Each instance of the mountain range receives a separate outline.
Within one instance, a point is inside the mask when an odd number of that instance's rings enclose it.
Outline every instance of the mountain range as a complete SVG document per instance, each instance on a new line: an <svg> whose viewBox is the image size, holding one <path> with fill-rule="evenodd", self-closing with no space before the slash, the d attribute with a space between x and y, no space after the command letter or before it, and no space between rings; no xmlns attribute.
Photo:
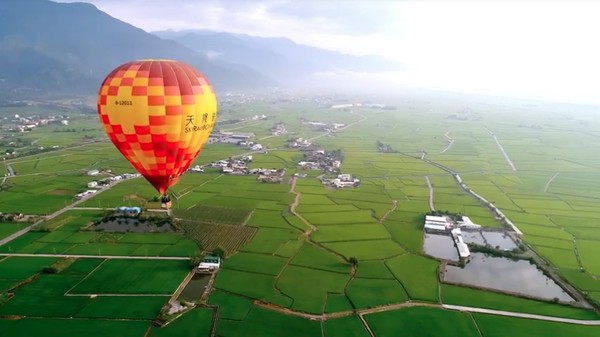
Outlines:
<svg viewBox="0 0 600 337"><path fill-rule="evenodd" d="M217 90L231 90L300 84L311 79L315 74L340 71L361 72L393 71L401 69L403 65L375 56L354 56L298 44L286 38L266 38L220 32L204 31L160 32L150 33L114 18L88 3L57 3L46 0L1 0L0 5L0 96L19 98L48 95L94 95L105 75L115 67L130 60L146 58L169 58L189 63L205 74Z"/></svg>

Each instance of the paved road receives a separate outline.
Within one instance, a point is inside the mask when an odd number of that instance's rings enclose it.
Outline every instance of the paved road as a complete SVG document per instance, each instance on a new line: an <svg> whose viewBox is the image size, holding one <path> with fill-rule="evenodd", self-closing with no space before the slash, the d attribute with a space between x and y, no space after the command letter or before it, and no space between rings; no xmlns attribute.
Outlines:
<svg viewBox="0 0 600 337"><path fill-rule="evenodd" d="M555 322L572 324L581 325L596 326L600 326L600 320L582 320L549 316L532 314L521 313L481 308L470 307L451 305L443 304L442 307L446 309L460 311L475 313L480 313L512 317L522 318Z"/></svg>
<svg viewBox="0 0 600 337"><path fill-rule="evenodd" d="M114 259L123 259L146 260L190 260L190 257L180 257L158 256L130 256L108 255L90 255L68 254L28 254L6 253L0 253L0 256L19 257L46 257L69 258L91 258Z"/></svg>

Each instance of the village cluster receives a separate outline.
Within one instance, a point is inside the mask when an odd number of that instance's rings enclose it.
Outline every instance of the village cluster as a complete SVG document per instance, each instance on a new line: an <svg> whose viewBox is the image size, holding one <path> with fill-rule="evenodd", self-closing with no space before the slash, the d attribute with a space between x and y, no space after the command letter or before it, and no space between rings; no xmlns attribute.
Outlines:
<svg viewBox="0 0 600 337"><path fill-rule="evenodd" d="M28 131L39 126L43 126L55 124L62 125L69 125L68 116L61 116L63 115L55 116L54 115L48 116L44 116L34 115L25 117L15 114L13 118L7 117L0 119L0 125L2 129L11 132L23 132Z"/></svg>
<svg viewBox="0 0 600 337"><path fill-rule="evenodd" d="M211 167L220 168L221 173L237 175L257 175L257 180L263 182L277 183L282 181L286 171L285 169L254 168L249 168L248 165L252 160L252 155L247 155L239 158L231 158L214 162L210 164ZM199 170L204 170L199 166L191 168L191 172L202 172Z"/></svg>
<svg viewBox="0 0 600 337"><path fill-rule="evenodd" d="M97 169L90 170L85 174L88 176L98 176L102 174L106 174L111 176L101 179L93 180L87 183L88 190L79 193L74 196L78 199L81 199L87 196L91 195L95 193L99 190L113 183L121 180L128 179L141 176L139 173L126 173L119 175L114 175L109 171L101 171Z"/></svg>

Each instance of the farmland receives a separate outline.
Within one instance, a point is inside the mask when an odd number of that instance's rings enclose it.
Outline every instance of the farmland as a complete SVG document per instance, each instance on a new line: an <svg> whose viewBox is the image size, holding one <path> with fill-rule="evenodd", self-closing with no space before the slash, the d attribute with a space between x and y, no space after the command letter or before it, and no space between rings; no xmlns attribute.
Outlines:
<svg viewBox="0 0 600 337"><path fill-rule="evenodd" d="M252 114L245 109L260 108L273 114L268 120L232 125L231 130L256 133L257 138L267 137L272 123L283 122L290 133L260 140L269 153L255 153L251 168L265 167L288 170L279 184L259 183L253 175L227 175L207 166L204 173L186 174L172 190L176 230L163 233L113 233L93 230L89 225L111 208L119 206L152 207L156 191L142 179L130 179L113 186L55 218L40 223L36 229L0 247L2 254L77 254L96 258L78 259L56 275L41 272L64 257L4 257L0 262L0 285L9 298L0 305L0 314L23 316L20 320L0 320L1 335L14 336L16 327L33 336L47 325L49 333L69 335L87 326L123 335L139 336L208 335L214 326L218 336L288 336L290 331L299 336L369 336L368 328L377 336L438 336L442 335L491 336L535 335L554 336L599 334L598 327L448 310L441 306L447 304L560 318L598 320L598 314L588 309L441 283L439 261L423 256L423 215L428 211L430 191L434 209L467 215L476 223L499 231L503 225L482 202L460 187L452 175L422 158L457 172L468 187L497 207L523 232L522 241L593 303L600 303L600 232L597 202L600 197L600 159L588 154L600 151L597 117L587 108L544 103L526 104L520 102L486 103L470 98L403 99L382 98L395 108L387 110L356 107L350 110L331 110L308 99L285 103L266 96L270 103L256 102L229 111L226 118L243 118ZM48 215L71 204L74 195L87 187L89 169L110 169L114 174L134 171L97 131L90 131L100 142L8 160L17 173L0 193L0 212ZM190 269L186 258L220 248L227 254L206 302L163 328L149 326ZM296 170L296 162L304 157L301 151L285 147L288 138L313 138L321 149L343 151L342 173L349 173L360 179L359 187L339 189L325 187L317 178L322 172ZM208 144L193 165L200 165L248 152L247 148L224 144ZM326 134L300 122L308 120L355 124L338 132ZM0 236L6 237L27 225L22 222L0 223ZM511 169L490 132L497 136L517 169ZM396 152L377 152L377 140L390 145ZM113 259L109 257L147 257L149 260ZM180 258L184 260L152 260L156 257ZM455 140L449 148L445 133Z"/></svg>

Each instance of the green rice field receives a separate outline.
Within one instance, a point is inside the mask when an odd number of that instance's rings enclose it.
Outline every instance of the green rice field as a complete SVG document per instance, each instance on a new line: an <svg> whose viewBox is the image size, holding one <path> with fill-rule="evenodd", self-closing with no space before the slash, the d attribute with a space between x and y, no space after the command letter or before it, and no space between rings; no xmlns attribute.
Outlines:
<svg viewBox="0 0 600 337"><path fill-rule="evenodd" d="M600 158L600 125L594 111L587 107L557 104L489 101L482 98L406 96L402 98L380 97L391 109L372 109L364 106L346 110L329 109L311 99L289 100L267 95L243 104L225 104L223 118L242 119L263 110L269 119L221 125L223 131L252 132L269 151L254 153L250 168L286 169L281 183L260 183L254 175L228 175L211 166L203 173L185 174L171 190L175 231L151 233L95 231L89 225L115 206L157 207L155 189L142 178L128 179L104 189L65 212L41 223L33 230L0 246L0 336L66 335L163 336L293 336L357 337L416 336L514 337L519 336L597 336L599 327L443 309L445 304L580 320L599 320L596 310L441 283L439 261L423 255L423 221L431 200L434 210L464 214L481 226L502 230L503 224L484 203L468 192L475 192L496 207L522 231L522 242L557 274L585 296L590 305L600 308ZM56 137L57 150L6 160L16 172L0 189L0 212L45 217L74 203L76 194L87 189L87 182L118 174L135 172L89 118L80 117L78 130L85 126L96 142L70 148L85 134L39 129L18 137L51 147ZM226 254L206 300L162 328L152 323L191 269L188 258L209 253L222 248ZM320 150L341 150L343 158L339 173L348 173L361 180L358 187L336 188L324 185L318 177L335 178L336 173L297 169L297 163L311 153L287 147L288 139L310 138ZM192 165L201 165L249 152L249 148L227 144L208 144ZM354 124L338 132L324 133L301 121ZM26 222L0 222L0 240L32 223ZM85 255L56 273L48 273L48 268L65 260L63 255ZM270 137L270 128L276 123L285 123L288 134ZM85 174L92 169L112 171L93 178ZM498 139L516 169L511 168L493 136ZM387 153L377 151L378 140L394 150ZM453 173L458 174L466 186L461 187ZM145 257L140 260L109 257ZM355 96L335 99L355 101Z"/></svg>

